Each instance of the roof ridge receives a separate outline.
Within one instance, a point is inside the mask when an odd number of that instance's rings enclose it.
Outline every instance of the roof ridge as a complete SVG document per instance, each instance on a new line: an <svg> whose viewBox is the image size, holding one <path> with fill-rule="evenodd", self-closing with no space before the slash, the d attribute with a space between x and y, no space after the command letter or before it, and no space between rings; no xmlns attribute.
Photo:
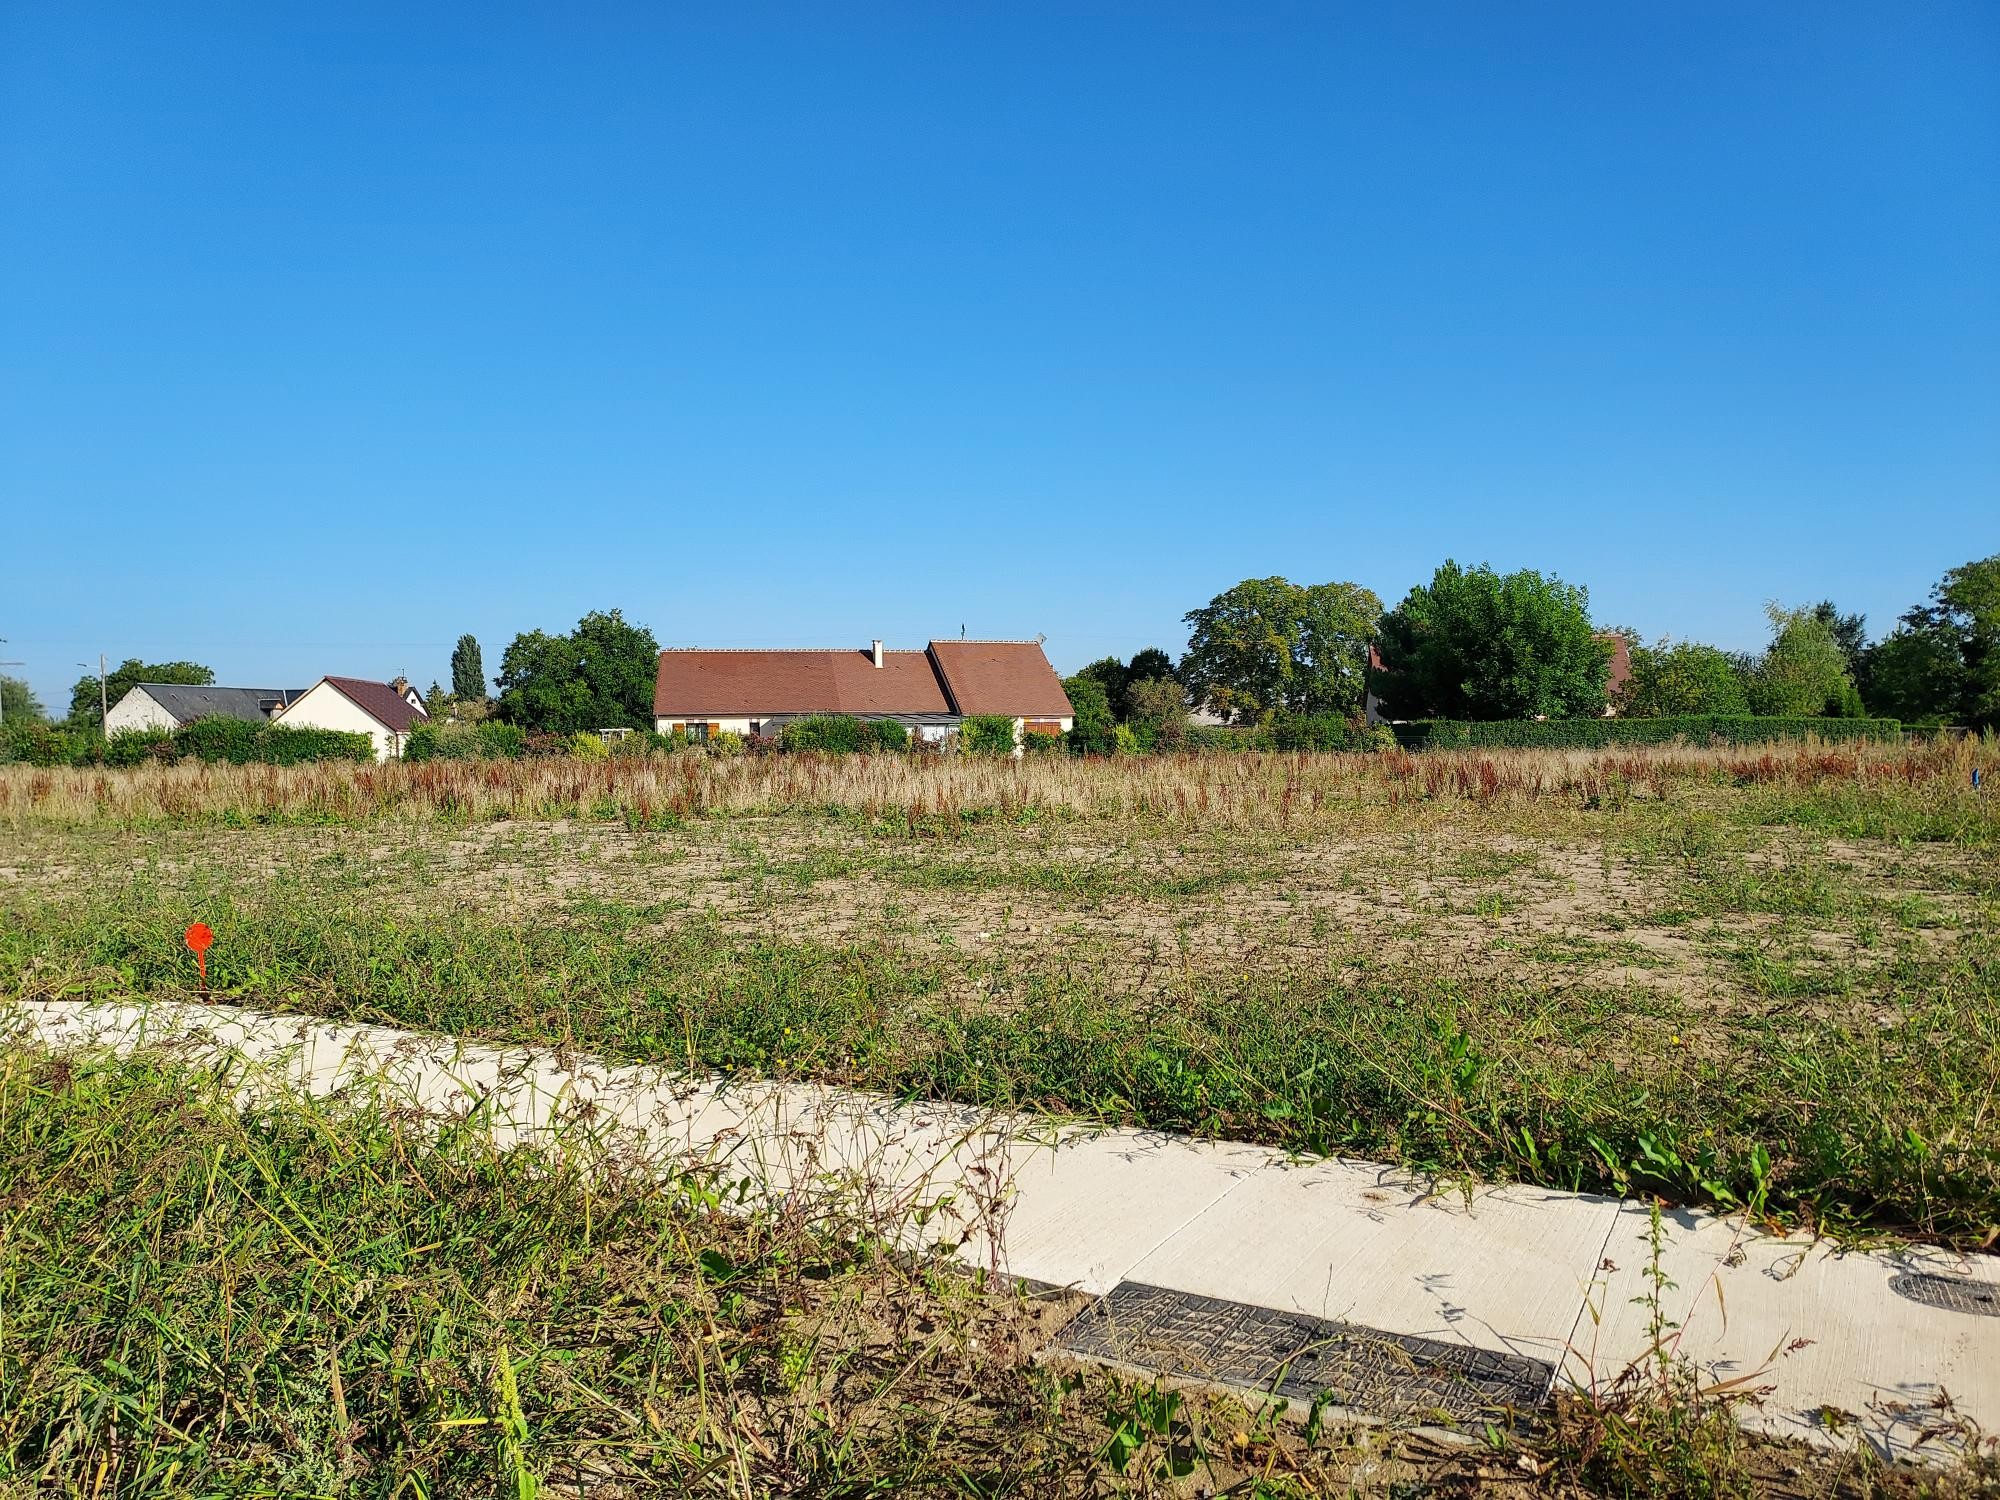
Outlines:
<svg viewBox="0 0 2000 1500"><path fill-rule="evenodd" d="M1006 644L1036 646L1044 645L1045 641L1032 638L976 638L960 637L958 638L937 638L929 642L930 646L960 644Z"/></svg>
<svg viewBox="0 0 2000 1500"><path fill-rule="evenodd" d="M661 655L700 652L712 654L730 653L741 654L820 654L851 651L864 656L871 654L867 646L793 647L729 647L681 646L661 648ZM884 647L885 654L900 654L923 655L927 647Z"/></svg>

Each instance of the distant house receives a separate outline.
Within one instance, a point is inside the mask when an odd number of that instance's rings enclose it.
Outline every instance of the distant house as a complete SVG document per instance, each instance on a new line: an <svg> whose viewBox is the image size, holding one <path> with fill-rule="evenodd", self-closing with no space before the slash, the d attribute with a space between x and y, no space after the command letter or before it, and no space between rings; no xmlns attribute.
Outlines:
<svg viewBox="0 0 2000 1500"><path fill-rule="evenodd" d="M141 682L133 686L110 708L105 720L106 734L153 729L173 730L204 717L224 717L255 722L267 721L306 690L183 685Z"/></svg>
<svg viewBox="0 0 2000 1500"><path fill-rule="evenodd" d="M378 762L402 756L411 729L429 719L420 694L403 678L387 683L348 677L327 676L295 698L275 718L278 723L301 728L318 728L366 733L374 740Z"/></svg>
<svg viewBox="0 0 2000 1500"><path fill-rule="evenodd" d="M1025 732L1064 733L1073 726L1073 709L1038 641L933 641L923 650L887 650L878 639L862 650L776 649L669 649L660 654L655 697L656 730L661 733L684 732L697 739L721 732L772 736L794 719L831 714L900 722L920 741L941 741L966 717L991 715L1013 718L1017 741Z"/></svg>

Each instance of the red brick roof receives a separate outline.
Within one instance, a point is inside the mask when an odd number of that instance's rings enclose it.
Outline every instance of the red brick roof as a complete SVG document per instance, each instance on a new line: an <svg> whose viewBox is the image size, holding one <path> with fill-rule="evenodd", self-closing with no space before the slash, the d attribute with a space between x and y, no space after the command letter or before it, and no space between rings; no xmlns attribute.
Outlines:
<svg viewBox="0 0 2000 1500"><path fill-rule="evenodd" d="M415 707L388 683L345 677L328 676L322 679L387 728L396 733L407 733L414 723L429 718L423 709Z"/></svg>
<svg viewBox="0 0 2000 1500"><path fill-rule="evenodd" d="M655 692L655 717L710 714L731 716L832 713L948 716L952 711L929 658L922 651L885 651L883 668L876 668L867 650L728 650L682 649L661 652Z"/></svg>
<svg viewBox="0 0 2000 1500"><path fill-rule="evenodd" d="M1019 718L1070 718L1074 712L1061 684L1038 643L967 641L932 641L929 649L958 712L967 715L1003 714Z"/></svg>
<svg viewBox="0 0 2000 1500"><path fill-rule="evenodd" d="M1072 709L1039 644L1028 642L932 642L927 651L884 651L884 665L877 669L868 650L740 650L672 649L660 653L655 696L655 717L703 716L749 717L824 713L919 716L1002 714L1024 718L1070 717Z"/></svg>

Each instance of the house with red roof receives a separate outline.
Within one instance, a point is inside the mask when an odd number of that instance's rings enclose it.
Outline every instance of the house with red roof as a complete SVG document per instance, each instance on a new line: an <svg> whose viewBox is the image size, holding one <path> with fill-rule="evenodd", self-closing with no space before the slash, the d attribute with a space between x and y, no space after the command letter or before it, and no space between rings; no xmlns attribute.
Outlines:
<svg viewBox="0 0 2000 1500"><path fill-rule="evenodd" d="M300 728L318 728L366 733L374 740L378 762L402 756L411 729L429 719L420 694L402 677L388 683L342 676L325 676L273 716L274 722Z"/></svg>
<svg viewBox="0 0 2000 1500"><path fill-rule="evenodd" d="M934 742L944 739L968 716L1002 716L1014 719L1017 742L1026 732L1063 733L1073 726L1073 709L1039 641L932 641L922 650L892 650L876 639L865 649L668 649L660 654L655 696L656 729L661 733L683 732L698 740L712 734L775 735L787 722L817 715L847 715L866 720L893 720L903 725L916 740Z"/></svg>

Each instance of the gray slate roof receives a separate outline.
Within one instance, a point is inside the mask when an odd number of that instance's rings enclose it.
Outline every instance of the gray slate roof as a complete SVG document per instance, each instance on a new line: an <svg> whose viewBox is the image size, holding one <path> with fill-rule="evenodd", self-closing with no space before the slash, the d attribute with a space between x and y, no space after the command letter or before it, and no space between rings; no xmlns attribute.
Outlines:
<svg viewBox="0 0 2000 1500"><path fill-rule="evenodd" d="M149 683L135 684L180 723L185 724L198 718L220 716L256 722L266 721L275 709L302 695L304 689L253 688Z"/></svg>

